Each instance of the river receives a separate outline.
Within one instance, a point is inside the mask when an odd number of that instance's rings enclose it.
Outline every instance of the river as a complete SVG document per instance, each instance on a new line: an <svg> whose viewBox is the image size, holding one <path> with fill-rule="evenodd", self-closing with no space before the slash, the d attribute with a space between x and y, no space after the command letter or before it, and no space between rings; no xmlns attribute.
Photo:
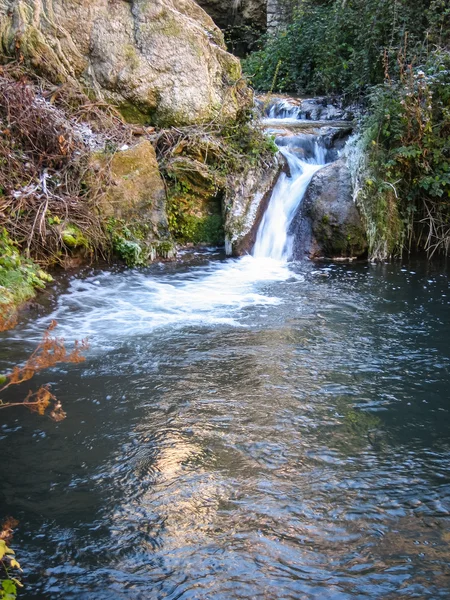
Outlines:
<svg viewBox="0 0 450 600"><path fill-rule="evenodd" d="M206 252L177 263L155 265L145 271L87 271L69 279L57 302L37 319L25 319L15 331L2 334L1 366L5 368L25 358L52 317L67 340L89 336L91 345L85 364L62 366L40 374L37 383L51 382L69 417L58 424L22 410L2 411L1 445L1 512L21 520L14 543L25 569L24 599L291 598L448 598L450 593L449 563L450 481L448 270L422 262L386 265L284 264L247 257L234 261Z"/></svg>
<svg viewBox="0 0 450 600"><path fill-rule="evenodd" d="M191 252L175 262L157 263L144 270L86 269L66 278L37 314L25 316L14 331L0 334L0 373L25 360L53 318L68 346L76 339L90 339L85 363L61 365L38 374L35 385L50 383L68 415L59 424L19 408L1 411L0 442L0 513L20 520L13 544L24 569L23 600L95 600L388 599L450 598L450 374L449 271L447 265L417 260L388 264L290 262L289 224L312 176L327 160L319 143L303 140L303 154L283 146L292 177L282 174L259 230L253 255L229 260L218 251ZM29 386L23 386L4 400L24 398Z"/></svg>

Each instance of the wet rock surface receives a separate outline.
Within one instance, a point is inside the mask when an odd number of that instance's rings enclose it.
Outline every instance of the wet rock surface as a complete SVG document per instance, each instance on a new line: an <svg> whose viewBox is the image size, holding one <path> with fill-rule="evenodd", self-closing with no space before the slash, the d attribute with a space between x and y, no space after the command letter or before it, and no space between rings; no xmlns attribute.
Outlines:
<svg viewBox="0 0 450 600"><path fill-rule="evenodd" d="M226 255L240 256L251 252L256 238L257 231L263 215L268 205L273 189L282 170L288 167L281 153L269 164L264 167L255 167L242 174L230 176L227 182L227 191L224 206L225 237Z"/></svg>

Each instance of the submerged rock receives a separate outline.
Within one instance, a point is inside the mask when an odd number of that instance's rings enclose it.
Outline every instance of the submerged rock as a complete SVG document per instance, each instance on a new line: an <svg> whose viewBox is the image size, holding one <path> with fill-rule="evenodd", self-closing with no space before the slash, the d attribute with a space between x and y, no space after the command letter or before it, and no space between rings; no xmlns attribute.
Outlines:
<svg viewBox="0 0 450 600"><path fill-rule="evenodd" d="M242 79L239 61L225 50L223 36L210 17L192 0L79 0L72 2L61 0L3 0L0 4L0 52L6 56L16 56L57 85L77 80L89 89L91 94L117 105L127 121L143 123L149 122L166 125L200 123L214 118L222 121L235 118L251 101L251 94Z"/></svg>
<svg viewBox="0 0 450 600"><path fill-rule="evenodd" d="M308 188L298 212L292 223L290 233L294 238L294 254L296 259L303 256L336 258L341 257L360 257L367 253L368 245L365 229L358 210L354 202L351 175L347 165L343 158L324 167L314 175Z"/></svg>

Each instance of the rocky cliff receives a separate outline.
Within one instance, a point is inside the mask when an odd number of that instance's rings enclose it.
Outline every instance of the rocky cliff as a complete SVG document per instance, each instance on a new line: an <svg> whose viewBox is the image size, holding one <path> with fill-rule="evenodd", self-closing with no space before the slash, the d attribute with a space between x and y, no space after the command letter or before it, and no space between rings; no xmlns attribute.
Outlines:
<svg viewBox="0 0 450 600"><path fill-rule="evenodd" d="M251 95L241 78L241 69L238 59L226 52L222 34L211 18L192 0L0 0L0 51L5 56L18 58L56 84L79 81L95 97L115 104L129 122L152 123L166 125L199 123L214 119L221 121L234 120L251 101Z"/></svg>

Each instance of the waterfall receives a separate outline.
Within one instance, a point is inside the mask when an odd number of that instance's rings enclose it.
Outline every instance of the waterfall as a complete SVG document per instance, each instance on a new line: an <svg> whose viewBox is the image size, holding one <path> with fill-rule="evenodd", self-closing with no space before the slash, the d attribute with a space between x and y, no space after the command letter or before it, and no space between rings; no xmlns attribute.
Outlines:
<svg viewBox="0 0 450 600"><path fill-rule="evenodd" d="M320 168L326 164L326 150L316 139L313 143L312 156L300 158L296 152L299 148L288 145L279 147L289 166L290 175L282 173L273 191L270 201L259 228L252 255L257 258L268 257L281 261L289 260L292 255L292 241L288 233L290 225L303 199L312 177ZM304 146L306 136L302 140ZM299 138L293 138L297 143ZM311 145L310 141L306 140Z"/></svg>

